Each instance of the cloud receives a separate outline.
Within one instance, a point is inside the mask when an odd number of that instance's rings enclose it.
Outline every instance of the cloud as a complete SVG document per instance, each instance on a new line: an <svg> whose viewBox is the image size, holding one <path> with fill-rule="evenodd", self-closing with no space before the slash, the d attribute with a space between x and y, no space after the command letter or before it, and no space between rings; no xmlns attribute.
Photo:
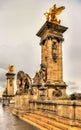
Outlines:
<svg viewBox="0 0 81 130"><path fill-rule="evenodd" d="M32 77L34 76L35 72L39 69L41 61L41 47L39 46L40 38L37 37L36 34L43 24L44 24L45 20L45 16L42 14L45 12L56 3L58 7L62 5L66 7L66 8L63 12L58 18L62 20L61 25L69 27L67 31L64 34L64 38L65 40L63 44L63 65L64 81L68 81L69 80L73 81L77 83L77 86L81 86L81 59L80 53L81 49L81 35L80 37L81 31L81 19L80 15L81 9L81 5L79 0L75 0L73 1L69 0L67 1L61 0L61 2L58 0L50 0L52 1L46 0L47 1L41 0L34 0L36 1L30 0L6 0L0 0L0 69L1 67L0 76L0 80L2 83L6 80L5 74L8 70L8 68L9 64L13 64L15 67L15 72L16 74L19 70L23 70L26 74L27 73ZM3 88L3 84L1 85Z"/></svg>
<svg viewBox="0 0 81 130"><path fill-rule="evenodd" d="M5 79L6 76L5 75L7 71L5 69L1 68L0 69L0 81L3 82L6 78Z"/></svg>
<svg viewBox="0 0 81 130"><path fill-rule="evenodd" d="M6 87L6 78L5 73L6 75L7 70L3 68L0 68L0 98L3 92Z"/></svg>
<svg viewBox="0 0 81 130"><path fill-rule="evenodd" d="M1 98L4 90L5 90L5 86L6 86L5 82L2 82L1 80L0 85L0 96Z"/></svg>
<svg viewBox="0 0 81 130"><path fill-rule="evenodd" d="M1 85L0 87L0 97L2 97L3 92L5 89L4 87L3 89Z"/></svg>

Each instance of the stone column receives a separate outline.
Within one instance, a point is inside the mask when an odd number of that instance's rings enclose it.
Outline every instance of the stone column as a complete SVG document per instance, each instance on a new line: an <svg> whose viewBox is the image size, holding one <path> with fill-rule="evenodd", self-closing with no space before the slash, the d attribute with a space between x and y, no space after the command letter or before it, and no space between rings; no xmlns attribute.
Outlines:
<svg viewBox="0 0 81 130"><path fill-rule="evenodd" d="M66 87L66 85L64 81L63 80L63 73L62 58L62 42L64 41L63 34L67 29L68 28L54 23L48 22L46 22L42 27L37 34L37 36L41 37L41 43L40 41L41 49L41 64L44 64L46 68L47 72L46 75L47 79L46 82L45 82L48 87L48 94L50 90L51 92L52 90L51 95L55 89L59 88L60 90L63 94L62 95L60 94L62 97L65 97L64 92ZM64 91L62 91L61 90L64 89ZM52 98L52 95L51 96Z"/></svg>

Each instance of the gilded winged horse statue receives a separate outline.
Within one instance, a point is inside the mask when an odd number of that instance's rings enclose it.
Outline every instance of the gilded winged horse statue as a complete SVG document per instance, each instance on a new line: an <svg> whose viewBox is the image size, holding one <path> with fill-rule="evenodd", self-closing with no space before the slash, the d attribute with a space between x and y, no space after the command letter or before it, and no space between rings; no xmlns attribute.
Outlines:
<svg viewBox="0 0 81 130"><path fill-rule="evenodd" d="M9 71L9 73L13 73L14 71L14 66L13 65L9 65L8 69Z"/></svg>
<svg viewBox="0 0 81 130"><path fill-rule="evenodd" d="M48 10L50 11L43 14L46 16L46 20L53 23L60 24L61 20L58 20L56 16L60 14L65 8L66 7L62 6L58 8L57 9L56 5L55 3L53 7Z"/></svg>

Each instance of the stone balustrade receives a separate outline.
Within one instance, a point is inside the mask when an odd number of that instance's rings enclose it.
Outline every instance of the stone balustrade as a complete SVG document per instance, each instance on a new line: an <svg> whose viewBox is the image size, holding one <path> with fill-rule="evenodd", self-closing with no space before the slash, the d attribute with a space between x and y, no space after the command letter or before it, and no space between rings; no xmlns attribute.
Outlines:
<svg viewBox="0 0 81 130"><path fill-rule="evenodd" d="M58 121L62 123L70 125L75 126L81 127L81 101L75 100L77 101L73 100L74 101L68 100L60 100L50 101L46 100L48 101L43 100L45 101L37 100L36 101L34 100L30 101L29 102L29 106L30 112L32 112L47 116L48 117L53 118L53 119Z"/></svg>

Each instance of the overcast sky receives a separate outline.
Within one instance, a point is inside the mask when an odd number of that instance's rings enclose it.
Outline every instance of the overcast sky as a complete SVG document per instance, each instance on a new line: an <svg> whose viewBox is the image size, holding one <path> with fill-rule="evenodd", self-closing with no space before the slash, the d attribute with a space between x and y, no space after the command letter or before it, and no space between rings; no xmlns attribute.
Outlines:
<svg viewBox="0 0 81 130"><path fill-rule="evenodd" d="M32 77L33 77L36 71L39 70L40 65L41 49L39 45L40 40L41 39L36 36L36 34L44 23L45 23L45 16L42 14L47 11L55 4L57 4L57 7L61 6L65 6L66 8L59 17L62 20L61 25L68 27L68 30L64 33L64 37L65 41L63 43L63 73L64 81L72 85L69 86L68 92L81 90L81 0L30 0L0 0L0 92L1 94L3 90L6 85L6 80L5 74L8 70L8 66L10 65L14 65L15 67L15 73L16 73L21 70L22 70L26 73L27 73ZM76 85L74 84L72 83L76 83Z"/></svg>

